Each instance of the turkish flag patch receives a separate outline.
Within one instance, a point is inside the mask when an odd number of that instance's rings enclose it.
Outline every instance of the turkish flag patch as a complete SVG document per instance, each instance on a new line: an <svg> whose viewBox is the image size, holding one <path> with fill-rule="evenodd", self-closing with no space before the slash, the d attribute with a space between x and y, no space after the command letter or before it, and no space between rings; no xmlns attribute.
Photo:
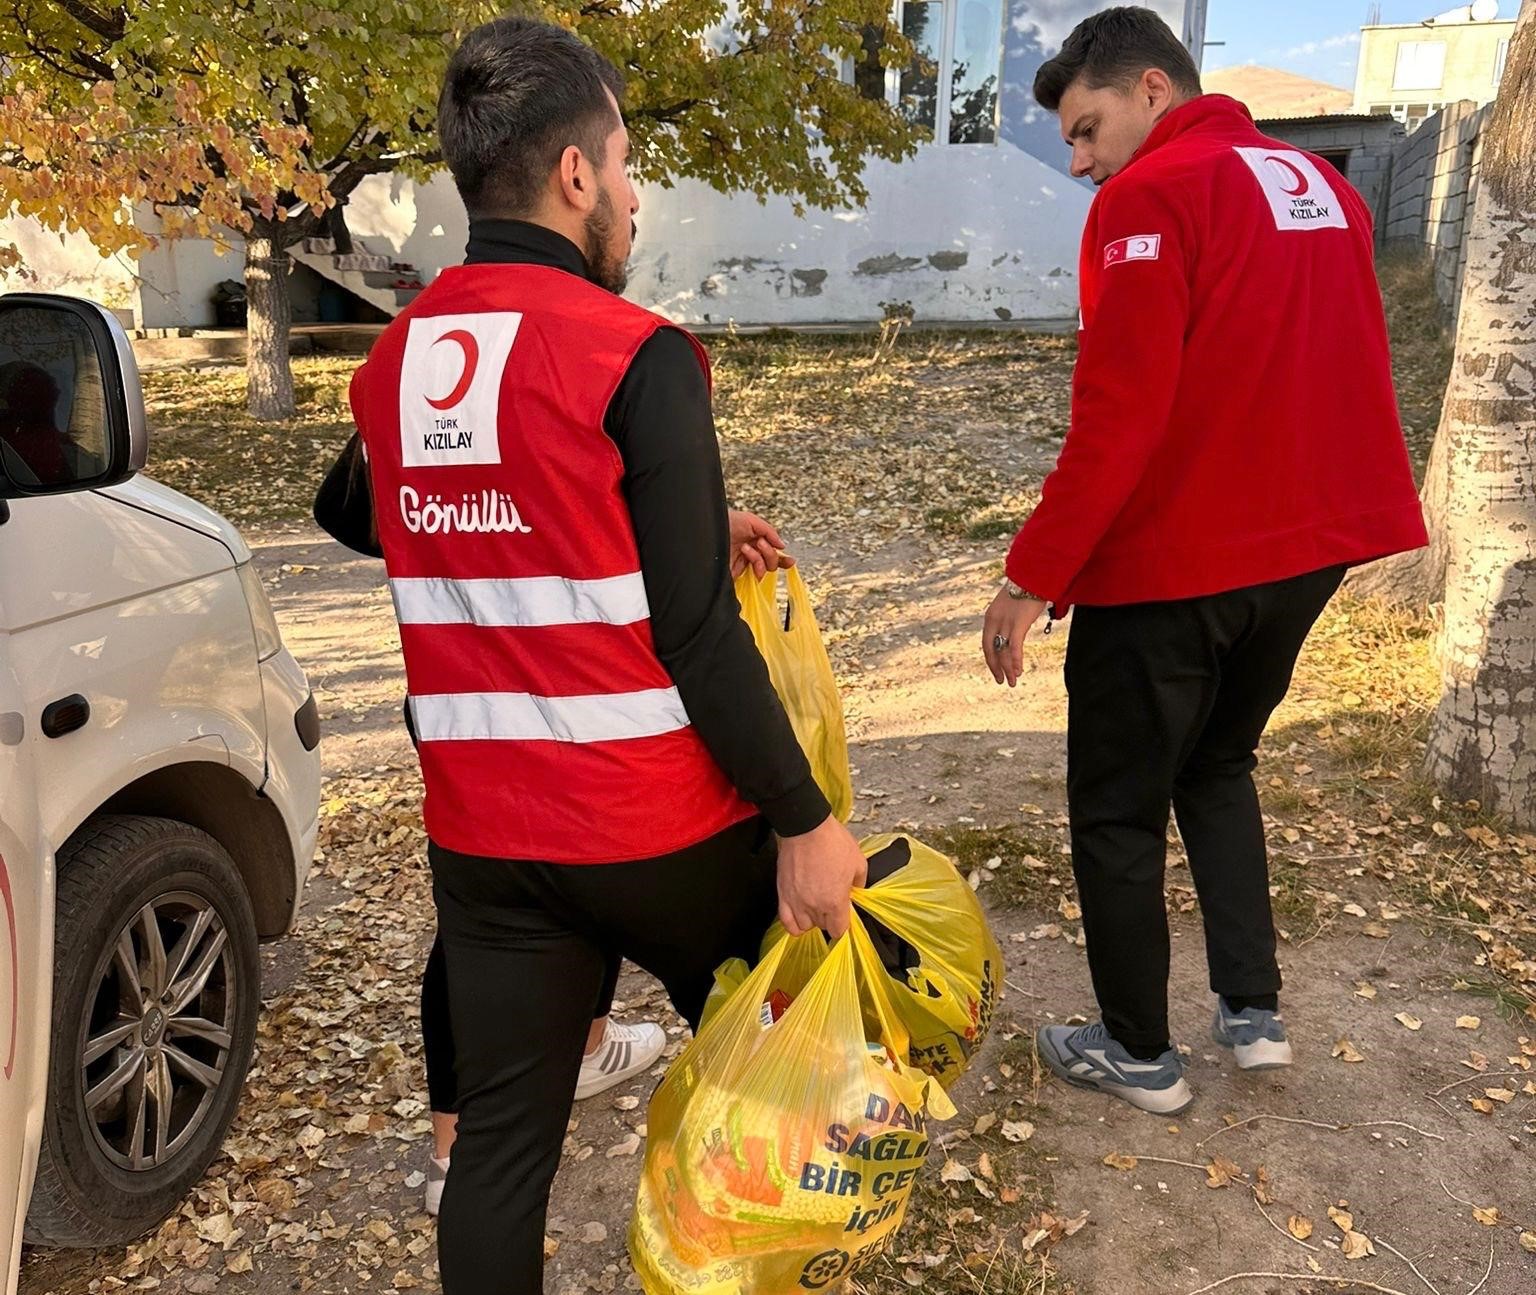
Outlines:
<svg viewBox="0 0 1536 1295"><path fill-rule="evenodd" d="M1105 267L1124 262L1139 260L1154 260L1159 259L1161 236L1157 234L1126 237L1107 244L1104 253L1104 263Z"/></svg>

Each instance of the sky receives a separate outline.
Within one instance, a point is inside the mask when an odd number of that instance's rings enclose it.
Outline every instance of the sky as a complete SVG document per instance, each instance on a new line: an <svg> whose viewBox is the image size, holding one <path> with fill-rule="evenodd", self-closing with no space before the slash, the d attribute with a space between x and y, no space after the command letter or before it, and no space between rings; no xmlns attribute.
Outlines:
<svg viewBox="0 0 1536 1295"><path fill-rule="evenodd" d="M1247 63L1275 67L1346 88L1353 89L1360 28L1371 6L1367 0L1209 0L1206 34L1207 41L1225 41L1227 45L1206 48L1204 66L1206 70ZM1455 7L1451 0L1381 0L1382 23L1415 22ZM1518 12L1520 0L1500 0L1500 18L1514 18Z"/></svg>

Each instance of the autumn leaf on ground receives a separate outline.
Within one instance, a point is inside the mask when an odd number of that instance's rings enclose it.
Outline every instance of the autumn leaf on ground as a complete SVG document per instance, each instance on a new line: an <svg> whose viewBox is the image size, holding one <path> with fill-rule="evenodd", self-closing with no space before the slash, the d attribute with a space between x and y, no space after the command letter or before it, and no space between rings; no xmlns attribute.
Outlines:
<svg viewBox="0 0 1536 1295"><path fill-rule="evenodd" d="M1353 1218L1350 1212L1330 1205L1327 1212L1330 1218L1342 1232L1347 1233L1353 1230Z"/></svg>
<svg viewBox="0 0 1536 1295"><path fill-rule="evenodd" d="M1348 1039L1341 1039L1336 1042L1331 1055L1342 1060L1347 1063L1356 1063L1363 1062L1365 1058Z"/></svg>
<svg viewBox="0 0 1536 1295"><path fill-rule="evenodd" d="M1005 1121L1002 1126L1002 1135L1009 1143L1021 1143L1030 1139L1035 1134L1035 1126L1027 1121Z"/></svg>
<svg viewBox="0 0 1536 1295"><path fill-rule="evenodd" d="M1304 1216L1292 1215L1288 1221L1288 1232L1298 1240L1305 1241L1313 1234L1314 1228L1312 1221Z"/></svg>
<svg viewBox="0 0 1536 1295"><path fill-rule="evenodd" d="M1393 1017L1396 1021L1411 1031L1419 1031L1424 1023L1421 1019L1407 1012L1400 1012Z"/></svg>
<svg viewBox="0 0 1536 1295"><path fill-rule="evenodd" d="M198 1221L196 1228L198 1236L203 1240L226 1248L243 1233L235 1227L232 1216L227 1213L221 1213Z"/></svg>
<svg viewBox="0 0 1536 1295"><path fill-rule="evenodd" d="M999 1122L996 1113L986 1112L977 1117L972 1131L975 1136L982 1136Z"/></svg>
<svg viewBox="0 0 1536 1295"><path fill-rule="evenodd" d="M1136 1157L1117 1153L1112 1153L1105 1156L1102 1162L1106 1166L1119 1170L1128 1172L1135 1169L1139 1163Z"/></svg>
<svg viewBox="0 0 1536 1295"><path fill-rule="evenodd" d="M1207 1181L1206 1185L1210 1188L1224 1188L1233 1181L1242 1177L1243 1172L1240 1165L1216 1155L1206 1167Z"/></svg>
<svg viewBox="0 0 1536 1295"><path fill-rule="evenodd" d="M1476 1030L1481 1027L1481 1021L1480 1017L1473 1015L1464 1015L1457 1018L1455 1025L1457 1029Z"/></svg>
<svg viewBox="0 0 1536 1295"><path fill-rule="evenodd" d="M1473 1213L1474 1218L1483 1225L1491 1227L1498 1226L1501 1220L1499 1211L1497 1207L1474 1207Z"/></svg>
<svg viewBox="0 0 1536 1295"><path fill-rule="evenodd" d="M1359 1260L1376 1254L1372 1241L1361 1233L1350 1231L1345 1234L1341 1243L1341 1250L1345 1258L1351 1260Z"/></svg>
<svg viewBox="0 0 1536 1295"><path fill-rule="evenodd" d="M1520 1234L1519 1243L1523 1249L1532 1253L1536 1253L1536 1231L1525 1231Z"/></svg>
<svg viewBox="0 0 1536 1295"><path fill-rule="evenodd" d="M638 1133L632 1133L618 1143L608 1148L605 1154L607 1158L614 1158L634 1155L641 1145L641 1139Z"/></svg>
<svg viewBox="0 0 1536 1295"><path fill-rule="evenodd" d="M1368 982L1358 982L1355 991L1356 996L1369 1000L1374 1000L1377 996L1378 992L1375 987Z"/></svg>
<svg viewBox="0 0 1536 1295"><path fill-rule="evenodd" d="M940 1175L941 1181L948 1183L968 1182L972 1180L972 1174L970 1170L958 1161L950 1160L944 1164Z"/></svg>
<svg viewBox="0 0 1536 1295"><path fill-rule="evenodd" d="M1469 1103L1473 1108L1481 1113L1487 1114L1491 1114L1495 1109L1494 1103L1485 1098L1477 1097L1469 1098Z"/></svg>

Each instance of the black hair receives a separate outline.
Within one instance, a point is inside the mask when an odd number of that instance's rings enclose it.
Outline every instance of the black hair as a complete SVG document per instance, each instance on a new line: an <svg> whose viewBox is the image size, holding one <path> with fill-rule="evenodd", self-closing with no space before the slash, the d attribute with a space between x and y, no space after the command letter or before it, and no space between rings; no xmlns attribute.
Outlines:
<svg viewBox="0 0 1536 1295"><path fill-rule="evenodd" d="M1178 89L1194 97L1203 93L1193 56L1158 14L1140 6L1117 6L1084 19L1070 34L1059 53L1040 67L1033 85L1034 98L1048 111L1057 112L1068 87L1081 80L1088 88L1128 90L1147 69L1156 68L1165 72Z"/></svg>
<svg viewBox="0 0 1536 1295"><path fill-rule="evenodd" d="M598 167L605 162L605 140L617 122L608 94L621 101L624 83L614 66L571 32L558 26L523 17L503 17L474 29L449 61L438 105L438 129L443 155L470 214L514 217L528 214L536 205L550 172L567 146L576 145Z"/></svg>

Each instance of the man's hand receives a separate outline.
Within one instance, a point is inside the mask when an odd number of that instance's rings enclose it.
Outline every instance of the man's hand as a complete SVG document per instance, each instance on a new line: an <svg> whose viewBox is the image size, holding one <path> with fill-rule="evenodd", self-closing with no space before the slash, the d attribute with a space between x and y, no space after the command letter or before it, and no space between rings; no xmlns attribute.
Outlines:
<svg viewBox="0 0 1536 1295"><path fill-rule="evenodd" d="M1013 599L1005 589L999 591L985 614L982 637L983 656L997 683L1015 687L1023 668L1023 645L1029 630L1047 609L1047 603L1033 599ZM1001 647L997 646L999 636L1006 641Z"/></svg>
<svg viewBox="0 0 1536 1295"><path fill-rule="evenodd" d="M818 927L834 938L844 934L850 925L851 889L865 886L868 864L853 835L831 814L810 833L779 839L777 870L780 920L792 936Z"/></svg>
<svg viewBox="0 0 1536 1295"><path fill-rule="evenodd" d="M795 559L785 551L784 544L777 531L763 519L749 512L733 510L728 512L731 550L731 576L735 580L749 565L760 580L769 572L795 565Z"/></svg>

